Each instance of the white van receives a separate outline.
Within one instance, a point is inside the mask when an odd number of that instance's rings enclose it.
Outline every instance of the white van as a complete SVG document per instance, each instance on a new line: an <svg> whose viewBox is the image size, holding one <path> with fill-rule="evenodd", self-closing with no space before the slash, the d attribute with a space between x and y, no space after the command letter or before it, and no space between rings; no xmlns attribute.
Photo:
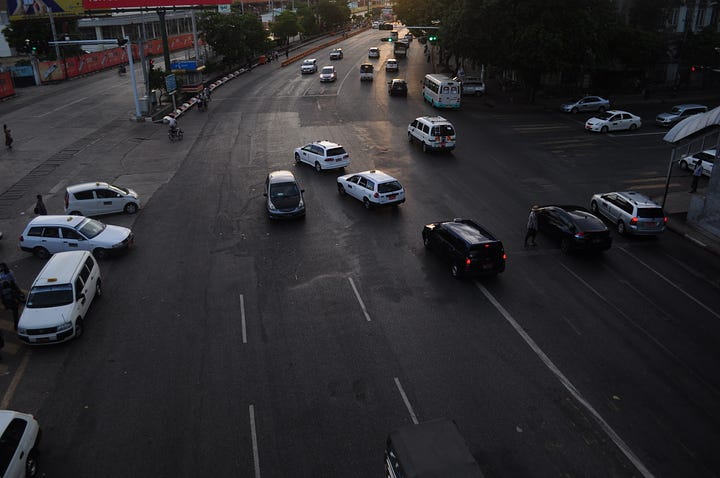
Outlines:
<svg viewBox="0 0 720 478"><path fill-rule="evenodd" d="M35 280L28 295L26 305L19 320L18 329L18 337L24 342L31 345L62 342L82 336L84 328L84 321L90 305L95 297L100 297L102 292L101 274L97 262L89 251L69 251L58 253L52 256Z"/></svg>

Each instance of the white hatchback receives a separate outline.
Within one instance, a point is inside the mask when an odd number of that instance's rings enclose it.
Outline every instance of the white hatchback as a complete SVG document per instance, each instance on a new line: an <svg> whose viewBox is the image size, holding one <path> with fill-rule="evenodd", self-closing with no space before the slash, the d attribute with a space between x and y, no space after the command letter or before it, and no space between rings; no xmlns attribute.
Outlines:
<svg viewBox="0 0 720 478"><path fill-rule="evenodd" d="M393 58L391 58L387 60L385 69L387 70L385 71L398 71L399 68L397 59Z"/></svg>
<svg viewBox="0 0 720 478"><path fill-rule="evenodd" d="M140 200L138 195L134 190L117 186L104 182L94 182L74 185L66 188L65 199L65 212L70 215L91 216L124 212L128 214L134 214L140 207Z"/></svg>
<svg viewBox="0 0 720 478"><path fill-rule="evenodd" d="M113 252L125 250L134 243L134 235L130 229L121 226L107 225L99 221L81 216L59 216L47 215L36 217L28 224L20 237L19 247L24 251L31 252L41 259L46 259L57 252L83 250L90 251L98 258L103 258Z"/></svg>
<svg viewBox="0 0 720 478"><path fill-rule="evenodd" d="M596 116L586 121L585 129L589 131L605 133L609 131L626 130L634 131L642 125L640 117L625 111L615 110L609 110Z"/></svg>
<svg viewBox="0 0 720 478"><path fill-rule="evenodd" d="M405 202L405 192L403 186L393 177L379 170L371 170L358 173L344 175L337 178L337 184L339 195L348 195L361 201L367 210L374 206L389 205L396 206Z"/></svg>
<svg viewBox="0 0 720 478"><path fill-rule="evenodd" d="M337 169L347 167L350 163L350 156L341 145L332 142L324 141L317 141L295 149L294 156L296 164L305 163L313 166L319 172L326 169Z"/></svg>

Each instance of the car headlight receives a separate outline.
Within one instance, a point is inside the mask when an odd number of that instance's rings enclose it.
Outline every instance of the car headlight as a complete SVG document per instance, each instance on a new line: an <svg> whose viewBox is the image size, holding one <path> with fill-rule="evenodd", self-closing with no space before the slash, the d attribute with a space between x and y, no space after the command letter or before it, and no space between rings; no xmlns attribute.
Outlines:
<svg viewBox="0 0 720 478"><path fill-rule="evenodd" d="M270 200L268 200L268 208L273 211L277 209L274 205L272 201Z"/></svg>
<svg viewBox="0 0 720 478"><path fill-rule="evenodd" d="M58 332L67 330L71 328L72 328L72 323L68 322L67 322L58 326L57 329Z"/></svg>
<svg viewBox="0 0 720 478"><path fill-rule="evenodd" d="M18 334L23 335L27 335L27 328L23 327L19 327L18 330Z"/></svg>
<svg viewBox="0 0 720 478"><path fill-rule="evenodd" d="M304 206L304 202L302 198L299 200L298 207L299 208L305 207Z"/></svg>

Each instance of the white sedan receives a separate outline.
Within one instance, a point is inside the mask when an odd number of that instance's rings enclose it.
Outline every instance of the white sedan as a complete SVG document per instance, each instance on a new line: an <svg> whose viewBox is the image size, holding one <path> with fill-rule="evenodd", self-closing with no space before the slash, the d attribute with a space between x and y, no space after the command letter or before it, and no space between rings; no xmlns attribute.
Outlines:
<svg viewBox="0 0 720 478"><path fill-rule="evenodd" d="M635 130L641 126L641 118L626 111L614 110L609 110L589 119L585 125L585 129L591 131L605 133L609 131L624 130Z"/></svg>
<svg viewBox="0 0 720 478"><path fill-rule="evenodd" d="M343 196L348 195L361 201L367 210L374 206L389 205L397 206L405 201L405 191L401 184L393 177L379 170L371 170L358 173L344 175L337 178L337 185L339 194Z"/></svg>
<svg viewBox="0 0 720 478"><path fill-rule="evenodd" d="M703 175L710 177L712 172L717 150L713 149L710 149L690 155L683 156L678 162L681 169L688 170L694 170L697 161L701 161L703 169Z"/></svg>

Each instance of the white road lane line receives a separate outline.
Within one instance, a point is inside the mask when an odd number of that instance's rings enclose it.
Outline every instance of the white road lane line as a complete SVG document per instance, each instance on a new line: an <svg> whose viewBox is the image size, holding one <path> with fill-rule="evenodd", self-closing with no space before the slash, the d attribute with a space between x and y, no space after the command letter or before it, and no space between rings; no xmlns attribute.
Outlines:
<svg viewBox="0 0 720 478"><path fill-rule="evenodd" d="M246 324L246 320L244 304L244 295L240 293L240 303L241 317L242 337L243 343L247 343Z"/></svg>
<svg viewBox="0 0 720 478"><path fill-rule="evenodd" d="M368 322L372 320L371 319L368 313L365 305L356 287L352 278L353 277L348 277L348 279L356 297L359 303L365 317Z"/></svg>
<svg viewBox="0 0 720 478"><path fill-rule="evenodd" d="M259 458L256 429L255 422L254 405L250 404L249 407L250 424L253 452L254 470L255 474L255 478L260 478L261 476L260 471Z"/></svg>
<svg viewBox="0 0 720 478"><path fill-rule="evenodd" d="M631 257L651 271L670 285L704 309L712 315L719 319L720 319L720 314L714 311L694 297L674 283L662 274L654 269L646 263L626 250L622 247L617 248Z"/></svg>
<svg viewBox="0 0 720 478"><path fill-rule="evenodd" d="M38 118L43 117L70 106L76 103L78 103L88 98L89 97L84 97L79 99L62 106L56 108L39 115L36 115L33 117Z"/></svg>
<svg viewBox="0 0 720 478"><path fill-rule="evenodd" d="M31 355L31 351L27 350L23 357L20 365L16 371L10 384L6 392L3 397L2 402L0 402L0 409L7 409L21 380L24 375L26 369Z"/></svg>
<svg viewBox="0 0 720 478"><path fill-rule="evenodd" d="M408 411L411 417L412 422L415 424L419 423L417 419L413 409L398 378L394 376L394 380L403 400Z"/></svg>
<svg viewBox="0 0 720 478"><path fill-rule="evenodd" d="M522 338L541 360L575 399L579 403L589 412L601 428L610 438L627 458L645 478L649 478L654 476L646 467L629 447L622 439L582 395L569 380L555 365L549 358L511 315L494 297L481 283L475 282L478 288Z"/></svg>

